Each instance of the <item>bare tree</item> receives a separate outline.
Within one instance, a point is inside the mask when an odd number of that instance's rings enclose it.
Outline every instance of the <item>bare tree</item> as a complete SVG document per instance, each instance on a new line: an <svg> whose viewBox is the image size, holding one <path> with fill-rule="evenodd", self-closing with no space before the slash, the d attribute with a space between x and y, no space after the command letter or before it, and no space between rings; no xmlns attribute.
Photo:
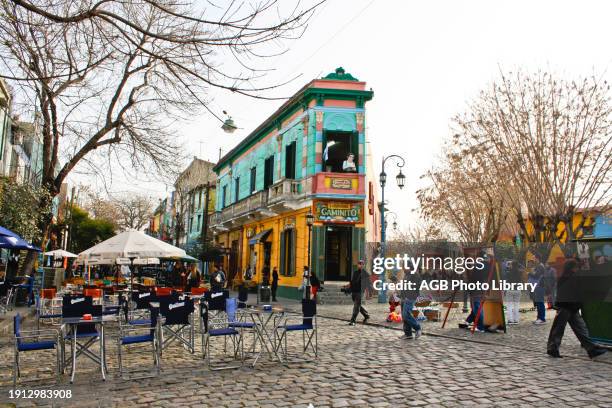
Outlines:
<svg viewBox="0 0 612 408"><path fill-rule="evenodd" d="M0 0L0 34L1 76L13 81L22 111L36 111L36 120L40 121L44 143L42 185L54 197L67 175L78 166L88 164L98 169L105 159L109 169L124 168L159 172L175 168L178 150L172 124L175 119L207 109L211 89L221 89L257 98L265 98L264 93L279 85L259 86L252 85L265 73L254 65L266 56L264 46L277 45L282 53L282 40L300 37L316 5L304 8L299 5L287 12L274 0L264 1L247 7L242 3L231 2L224 10L210 3L206 9L190 2L144 0L129 2L114 0L58 0L53 2L28 0ZM39 210L47 214L40 226L44 234L35 241L39 246L47 236L51 218L49 198L40 201Z"/></svg>
<svg viewBox="0 0 612 408"><path fill-rule="evenodd" d="M141 195L132 195L115 198L111 201L117 211L119 218L116 220L121 230L133 229L140 230L146 225L147 225L152 215L154 204L153 200L149 197Z"/></svg>
<svg viewBox="0 0 612 408"><path fill-rule="evenodd" d="M566 82L546 72L531 74L520 73L501 75L501 79L483 91L471 104L467 112L455 118L456 132L452 154L459 156L459 163L469 163L470 169L451 161L449 169L444 170L436 179L445 183L438 191L451 194L453 200L463 203L469 198L461 193L474 190L470 187L474 176L477 185L499 203L497 207L505 206L520 228L521 234L527 242L544 243L568 242L579 236L586 222L596 213L610 208L612 181L612 109L608 84L595 77ZM458 188L447 192L448 182L456 177Z"/></svg>

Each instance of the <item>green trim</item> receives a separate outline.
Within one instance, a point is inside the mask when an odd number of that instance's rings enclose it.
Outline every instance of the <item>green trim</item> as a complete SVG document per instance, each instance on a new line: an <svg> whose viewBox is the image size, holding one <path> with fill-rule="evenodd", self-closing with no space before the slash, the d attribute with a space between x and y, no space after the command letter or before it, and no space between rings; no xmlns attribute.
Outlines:
<svg viewBox="0 0 612 408"><path fill-rule="evenodd" d="M279 284L277 291L277 298L281 297L290 299L299 300L301 299L303 295L303 291L298 290L298 288L294 286L280 286Z"/></svg>
<svg viewBox="0 0 612 408"><path fill-rule="evenodd" d="M306 88L296 94L284 104L271 116L224 156L219 161L213 168L213 171L218 172L227 165L231 165L234 159L242 154L263 137L279 126L284 120L292 115L301 108L308 105L311 100L316 98L317 102L317 106L322 106L325 98L345 100L355 100L357 108L363 108L365 102L371 100L373 96L373 91L347 90L338 89L316 88Z"/></svg>

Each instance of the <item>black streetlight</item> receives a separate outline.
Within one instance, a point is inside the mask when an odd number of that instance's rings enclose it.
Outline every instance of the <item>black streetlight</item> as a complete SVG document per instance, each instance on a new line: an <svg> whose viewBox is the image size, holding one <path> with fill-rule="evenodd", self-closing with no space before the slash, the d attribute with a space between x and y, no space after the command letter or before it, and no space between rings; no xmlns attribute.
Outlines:
<svg viewBox="0 0 612 408"><path fill-rule="evenodd" d="M307 280L304 283L304 294L303 298L306 300L310 300L310 294L311 290L310 285L310 269L311 247L311 235L312 227L314 223L314 216L310 210L306 215L306 221L308 228L308 246L307 265L307 269L303 279Z"/></svg>
<svg viewBox="0 0 612 408"><path fill-rule="evenodd" d="M398 155L393 154L382 158L382 170L379 176L381 189L382 189L381 193L382 205L380 206L381 218L381 239L380 256L385 257L386 228L385 213L385 187L387 179L387 175L385 171L385 165L388 159L392 159L396 162L399 172L396 177L396 181L399 188L402 189L405 184L405 176L402 172L402 168L405 164L404 158ZM386 303L386 292L382 284L378 296L378 303ZM380 274L381 282L384 283L385 279L385 273ZM396 222L393 223L397 226Z"/></svg>
<svg viewBox="0 0 612 408"><path fill-rule="evenodd" d="M396 231L398 226L397 219L397 214L393 211L386 211L386 216L392 216L393 221L392 224L393 229ZM388 226L388 223L386 219L385 221L385 225L384 226L386 230Z"/></svg>

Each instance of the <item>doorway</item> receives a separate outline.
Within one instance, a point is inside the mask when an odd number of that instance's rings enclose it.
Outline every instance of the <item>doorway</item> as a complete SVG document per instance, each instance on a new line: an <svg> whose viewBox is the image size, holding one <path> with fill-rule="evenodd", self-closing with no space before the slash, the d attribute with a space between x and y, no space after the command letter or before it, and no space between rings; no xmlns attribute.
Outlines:
<svg viewBox="0 0 612 408"><path fill-rule="evenodd" d="M325 252L325 280L338 281L347 281L350 279L351 269L352 226L330 225L326 227Z"/></svg>

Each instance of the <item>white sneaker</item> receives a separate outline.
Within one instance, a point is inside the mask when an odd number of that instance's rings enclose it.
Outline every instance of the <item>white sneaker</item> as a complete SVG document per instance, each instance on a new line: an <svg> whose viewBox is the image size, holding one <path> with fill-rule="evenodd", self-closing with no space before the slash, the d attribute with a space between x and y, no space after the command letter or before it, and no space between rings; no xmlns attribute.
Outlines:
<svg viewBox="0 0 612 408"><path fill-rule="evenodd" d="M538 319L539 320L537 320L534 322L532 323L536 325L541 325L546 324L546 322Z"/></svg>
<svg viewBox="0 0 612 408"><path fill-rule="evenodd" d="M415 334L414 338L417 339L422 335L422 330L418 329L420 330L416 330L415 333Z"/></svg>

